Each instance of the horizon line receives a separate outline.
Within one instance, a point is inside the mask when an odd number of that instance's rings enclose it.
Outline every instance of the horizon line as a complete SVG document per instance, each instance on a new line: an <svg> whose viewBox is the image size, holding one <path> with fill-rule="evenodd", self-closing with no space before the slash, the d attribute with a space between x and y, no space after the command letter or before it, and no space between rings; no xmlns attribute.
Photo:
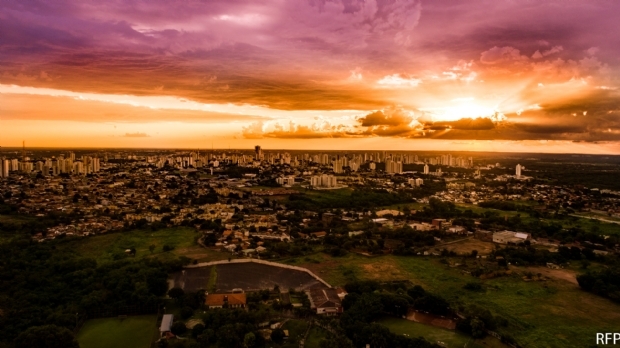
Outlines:
<svg viewBox="0 0 620 348"><path fill-rule="evenodd" d="M397 152L444 152L468 153L521 154L543 154L547 155L551 154L572 155L605 156L620 156L620 153L614 154L607 154L580 152L531 152L509 151L496 151L488 150L484 151L470 150L398 150L376 149L361 150L351 149L339 149L335 150L315 149L310 148L306 149L297 149L275 148L267 149L259 145L263 151L311 151L320 152L318 151L329 152L345 151L354 152L374 152L378 151ZM97 150L168 150L172 151L176 150L189 151L187 150L202 151L254 151L254 148L209 148L181 147L177 148L173 147L88 147L61 147L53 146L48 147L32 146L25 149L49 149L58 150L63 149L70 150L74 149ZM17 150L21 150L22 146L14 146L6 147L0 146L0 152L4 149Z"/></svg>

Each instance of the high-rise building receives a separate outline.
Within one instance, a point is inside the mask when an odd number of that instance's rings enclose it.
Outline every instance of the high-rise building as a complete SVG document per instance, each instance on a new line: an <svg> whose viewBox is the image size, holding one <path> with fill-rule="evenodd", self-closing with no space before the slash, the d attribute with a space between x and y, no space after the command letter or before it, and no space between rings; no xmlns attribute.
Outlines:
<svg viewBox="0 0 620 348"><path fill-rule="evenodd" d="M522 166L519 164L517 164L516 168L516 172L515 174L517 178L520 178L521 176Z"/></svg>
<svg viewBox="0 0 620 348"><path fill-rule="evenodd" d="M428 164L425 164L424 167L424 174L427 175L429 174L429 168Z"/></svg>
<svg viewBox="0 0 620 348"><path fill-rule="evenodd" d="M9 160L5 159L1 159L0 162L0 177L5 178L7 178L9 175L10 164Z"/></svg>
<svg viewBox="0 0 620 348"><path fill-rule="evenodd" d="M386 159L385 162L385 172L388 173L393 173L393 170L392 165L394 162L390 159Z"/></svg>
<svg viewBox="0 0 620 348"><path fill-rule="evenodd" d="M263 152L260 145L259 147L258 145L256 146L255 147L255 159L260 161L261 160L263 159Z"/></svg>
<svg viewBox="0 0 620 348"><path fill-rule="evenodd" d="M320 156L320 163L321 165L325 165L329 164L330 160L330 156L327 154L323 154L321 155Z"/></svg>
<svg viewBox="0 0 620 348"><path fill-rule="evenodd" d="M99 172L100 170L100 159L97 157L96 157L92 159L93 167L93 172Z"/></svg>
<svg viewBox="0 0 620 348"><path fill-rule="evenodd" d="M333 172L337 174L341 174L344 172L343 167L343 163L342 159L337 159L339 160L334 161L333 166Z"/></svg>
<svg viewBox="0 0 620 348"><path fill-rule="evenodd" d="M402 162L397 162L390 159L389 159L385 161L386 169L385 168L386 173L389 173L402 174L403 170L403 166Z"/></svg>

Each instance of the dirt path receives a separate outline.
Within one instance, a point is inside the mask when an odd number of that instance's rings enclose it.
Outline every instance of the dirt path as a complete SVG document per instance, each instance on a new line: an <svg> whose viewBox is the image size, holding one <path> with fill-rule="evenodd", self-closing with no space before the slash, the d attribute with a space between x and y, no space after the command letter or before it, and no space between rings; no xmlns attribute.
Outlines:
<svg viewBox="0 0 620 348"><path fill-rule="evenodd" d="M620 222L619 221L611 220L603 218L596 217L590 216L581 215L575 214L568 214L571 216L588 219L592 220L596 220L608 223L616 224L620 224Z"/></svg>

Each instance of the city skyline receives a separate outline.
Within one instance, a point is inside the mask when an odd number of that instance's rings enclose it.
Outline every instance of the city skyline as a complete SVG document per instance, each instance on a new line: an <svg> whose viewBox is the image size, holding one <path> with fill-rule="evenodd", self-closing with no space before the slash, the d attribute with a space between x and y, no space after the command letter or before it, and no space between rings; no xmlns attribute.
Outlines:
<svg viewBox="0 0 620 348"><path fill-rule="evenodd" d="M0 50L0 114L2 147L19 147L24 139L30 147L159 148L230 148L252 149L257 143L268 149L528 152L620 154L620 107L617 75L619 38L609 34L619 29L614 16L620 11L620 4L605 1L561 2L474 1L476 2L373 1L218 2L185 2L173 5L158 2L74 3L4 2L0 9Z"/></svg>

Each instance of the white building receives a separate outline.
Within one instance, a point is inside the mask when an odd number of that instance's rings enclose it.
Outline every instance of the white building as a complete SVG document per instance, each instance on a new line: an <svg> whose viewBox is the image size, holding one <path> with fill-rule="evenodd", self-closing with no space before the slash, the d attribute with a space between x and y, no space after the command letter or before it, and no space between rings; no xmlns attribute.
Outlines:
<svg viewBox="0 0 620 348"><path fill-rule="evenodd" d="M413 178L408 180L409 185L413 186L418 187L422 185L423 185L423 179L419 178Z"/></svg>
<svg viewBox="0 0 620 348"><path fill-rule="evenodd" d="M424 167L424 174L427 175L429 174L429 168L428 164L425 164Z"/></svg>
<svg viewBox="0 0 620 348"><path fill-rule="evenodd" d="M493 233L493 242L500 244L506 244L511 243L518 244L527 240L531 239L531 235L528 233L524 233L508 231L504 231L498 232Z"/></svg>
<svg viewBox="0 0 620 348"><path fill-rule="evenodd" d="M316 176L312 176L310 181L312 186L316 188L333 188L337 187L337 181L336 176L323 174L324 175Z"/></svg>
<svg viewBox="0 0 620 348"><path fill-rule="evenodd" d="M280 177L276 178L276 183L283 186L291 186L293 185L295 181L295 177L293 176L289 176L285 177Z"/></svg>
<svg viewBox="0 0 620 348"><path fill-rule="evenodd" d="M83 162L81 161L75 161L73 164L73 173L76 174L84 174L84 169Z"/></svg>
<svg viewBox="0 0 620 348"><path fill-rule="evenodd" d="M519 163L518 165L517 163L516 170L515 174L517 178L520 178L521 176L522 167Z"/></svg>

